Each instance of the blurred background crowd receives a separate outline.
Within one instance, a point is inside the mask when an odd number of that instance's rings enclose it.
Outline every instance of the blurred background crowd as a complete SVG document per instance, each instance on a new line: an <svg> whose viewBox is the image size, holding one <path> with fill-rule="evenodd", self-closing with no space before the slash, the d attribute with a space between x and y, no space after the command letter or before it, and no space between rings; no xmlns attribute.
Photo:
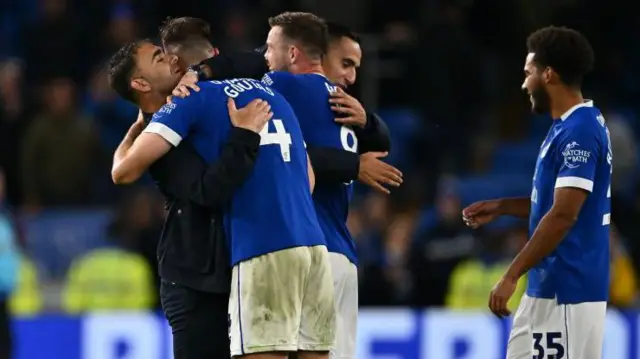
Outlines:
<svg viewBox="0 0 640 359"><path fill-rule="evenodd" d="M387 197L359 187L349 220L360 254L361 305L445 306L456 309L485 309L488 293L512 257L527 239L527 222L506 218L482 230L472 231L461 223L461 208L474 201L504 196L528 196L537 152L550 124L548 117L531 115L527 96L521 92L527 33L548 24L565 25L583 31L595 46L597 68L585 84L585 94L603 110L611 132L614 154L611 303L621 308L638 304L636 280L640 249L636 220L640 215L637 138L640 134L640 75L635 65L640 62L640 13L630 8L632 2L617 0L394 0L207 0L5 0L0 3L0 289L11 287L11 280L3 271L7 248L18 245L21 254L18 284L9 301L14 314L25 315L61 310L73 313L97 309L138 309L158 307L155 249L164 215L163 201L148 178L134 186L118 188L111 183L109 172L113 152L138 111L109 90L103 67L110 54L123 44L142 36L153 37L166 16L198 16L213 24L214 40L222 49L258 47L264 42L268 28L267 17L285 10L307 10L348 25L363 35L363 64L353 91L370 110L378 111L392 131L393 143L389 161L405 172L405 184Z"/></svg>

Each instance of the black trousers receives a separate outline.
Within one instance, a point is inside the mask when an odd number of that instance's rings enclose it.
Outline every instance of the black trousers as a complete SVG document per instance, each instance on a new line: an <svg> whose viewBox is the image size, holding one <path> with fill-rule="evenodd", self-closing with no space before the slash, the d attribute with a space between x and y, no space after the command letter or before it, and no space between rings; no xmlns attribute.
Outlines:
<svg viewBox="0 0 640 359"><path fill-rule="evenodd" d="M12 349L13 345L12 341L10 317L8 303L6 300L0 299L0 359L10 359L12 354Z"/></svg>
<svg viewBox="0 0 640 359"><path fill-rule="evenodd" d="M228 311L229 294L206 293L182 286L176 283L163 280L161 283L160 294L163 310L172 329L173 337L173 343L174 359L225 359L230 358L230 353Z"/></svg>

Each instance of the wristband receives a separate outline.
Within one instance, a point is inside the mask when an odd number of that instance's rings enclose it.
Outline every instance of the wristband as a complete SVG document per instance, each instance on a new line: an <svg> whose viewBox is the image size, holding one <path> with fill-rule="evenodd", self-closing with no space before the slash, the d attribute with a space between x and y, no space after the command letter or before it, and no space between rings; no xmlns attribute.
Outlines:
<svg viewBox="0 0 640 359"><path fill-rule="evenodd" d="M195 64L197 65L192 65L187 68L187 71L194 72L197 76L199 81L204 79L205 75L201 64Z"/></svg>

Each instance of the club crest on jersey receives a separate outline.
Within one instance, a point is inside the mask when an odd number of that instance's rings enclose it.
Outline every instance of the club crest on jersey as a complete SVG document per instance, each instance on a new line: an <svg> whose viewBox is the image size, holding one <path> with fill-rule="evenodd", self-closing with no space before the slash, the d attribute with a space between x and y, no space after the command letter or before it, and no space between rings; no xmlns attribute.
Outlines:
<svg viewBox="0 0 640 359"><path fill-rule="evenodd" d="M562 155L564 159L564 165L569 168L574 169L580 167L580 165L587 163L591 155L591 152L586 150L581 149L579 143L575 141L569 143L562 152Z"/></svg>

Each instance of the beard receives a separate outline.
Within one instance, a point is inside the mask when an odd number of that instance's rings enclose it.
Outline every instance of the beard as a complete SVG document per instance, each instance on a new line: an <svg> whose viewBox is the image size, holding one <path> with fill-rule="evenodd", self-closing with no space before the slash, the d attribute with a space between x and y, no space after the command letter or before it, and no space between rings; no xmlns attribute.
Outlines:
<svg viewBox="0 0 640 359"><path fill-rule="evenodd" d="M531 96L533 100L532 107L532 111L537 114L544 114L550 112L550 99L549 95L542 85L531 92Z"/></svg>

